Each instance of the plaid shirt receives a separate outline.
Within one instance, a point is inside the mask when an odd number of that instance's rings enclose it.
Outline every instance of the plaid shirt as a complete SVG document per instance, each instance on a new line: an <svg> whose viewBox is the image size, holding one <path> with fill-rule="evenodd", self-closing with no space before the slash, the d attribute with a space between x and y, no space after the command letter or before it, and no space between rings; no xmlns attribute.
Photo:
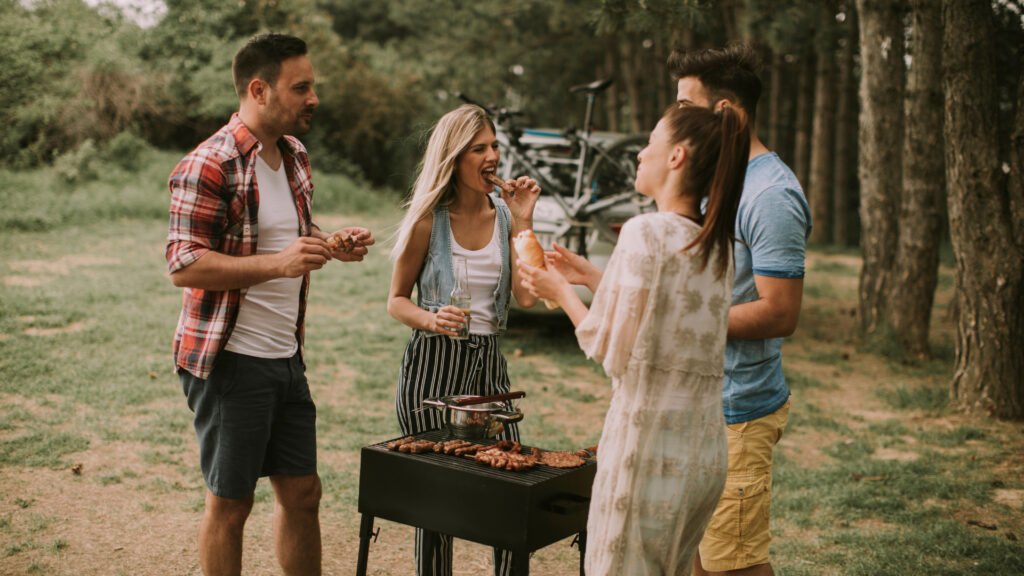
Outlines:
<svg viewBox="0 0 1024 576"><path fill-rule="evenodd" d="M171 195L169 229L165 256L171 273L190 265L211 250L232 256L249 256L257 253L258 231L257 220L259 197L255 174L255 160L262 146L235 113L226 125L181 160L168 178ZM173 345L176 366L202 379L209 378L217 355L228 341L237 319L245 289L221 291L184 288L183 303ZM285 135L279 142L289 183L294 194L299 221L299 236L309 236L312 224L310 212L313 188L307 151L297 139ZM305 274L302 282L296 334L301 350L309 275Z"/></svg>

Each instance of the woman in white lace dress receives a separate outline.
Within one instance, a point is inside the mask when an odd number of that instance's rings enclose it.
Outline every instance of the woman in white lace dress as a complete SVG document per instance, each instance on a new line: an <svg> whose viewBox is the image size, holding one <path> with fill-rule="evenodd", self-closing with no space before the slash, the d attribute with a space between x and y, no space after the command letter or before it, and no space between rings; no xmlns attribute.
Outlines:
<svg viewBox="0 0 1024 576"><path fill-rule="evenodd" d="M733 276L732 233L749 151L749 134L744 117L732 107L716 112L693 106L667 109L640 155L635 189L655 200L658 212L633 217L623 228L604 275L584 259L556 246L546 270L521 265L525 285L536 296L558 301L577 327L576 336L585 354L601 363L612 379L613 393L599 445L598 467L589 514L586 571L589 576L615 575L646 576L691 574L694 553L723 488L727 462L725 430L721 401L724 349ZM595 294L589 311L576 295L570 284L587 284Z"/></svg>

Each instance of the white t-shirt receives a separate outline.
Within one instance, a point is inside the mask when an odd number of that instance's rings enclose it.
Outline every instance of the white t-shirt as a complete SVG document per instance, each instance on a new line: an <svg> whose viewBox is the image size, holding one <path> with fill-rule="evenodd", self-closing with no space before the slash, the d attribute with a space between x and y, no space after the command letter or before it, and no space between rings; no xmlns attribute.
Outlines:
<svg viewBox="0 0 1024 576"><path fill-rule="evenodd" d="M287 358L294 355L298 347L296 333L302 277L292 278L278 278L249 287L242 298L235 327L225 348L233 352L263 358ZM299 226L296 206L283 163L276 172L257 155L255 170L259 197L257 254L277 253L285 249L298 238Z"/></svg>
<svg viewBox="0 0 1024 576"><path fill-rule="evenodd" d="M495 218L494 231L488 244L480 250L468 250L459 245L452 232L452 257L464 258L467 262L471 300L470 334L497 334L497 318L494 297L501 269L501 254L498 242L498 231L497 218Z"/></svg>

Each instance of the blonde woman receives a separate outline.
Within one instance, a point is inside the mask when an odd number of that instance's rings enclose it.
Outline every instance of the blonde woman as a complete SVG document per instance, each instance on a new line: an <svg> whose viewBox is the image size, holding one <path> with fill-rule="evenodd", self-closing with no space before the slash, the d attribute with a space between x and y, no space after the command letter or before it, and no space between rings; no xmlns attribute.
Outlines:
<svg viewBox="0 0 1024 576"><path fill-rule="evenodd" d="M392 251L394 265L387 310L395 318L413 329L400 370L396 402L399 424L403 434L413 434L442 427L436 410L417 411L424 399L458 394L487 395L510 391L505 361L498 346L498 335L506 326L510 297L526 308L537 302L521 285L512 235L532 227L533 210L541 190L534 180L525 176L506 182L514 191L497 195L488 179L496 173L500 157L494 126L482 108L465 104L443 116L433 130ZM451 575L452 538L442 535L428 543L422 530L416 532L417 575ZM469 317L448 302L454 283L453 258L464 259L468 264L471 304ZM495 574L512 574L511 553L495 549ZM509 425L501 437L518 440L517 426ZM460 326L469 323L469 338L454 339ZM417 302L411 300L414 285L417 289Z"/></svg>

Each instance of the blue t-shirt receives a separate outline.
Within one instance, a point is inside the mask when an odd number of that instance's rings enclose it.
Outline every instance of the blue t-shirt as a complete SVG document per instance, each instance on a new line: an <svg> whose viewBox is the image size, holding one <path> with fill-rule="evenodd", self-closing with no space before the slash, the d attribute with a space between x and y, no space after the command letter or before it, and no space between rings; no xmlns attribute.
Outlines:
<svg viewBox="0 0 1024 576"><path fill-rule="evenodd" d="M811 229L810 210L802 189L794 174L773 151L757 156L749 162L736 220L735 275L732 304L737 305L759 299L753 275L795 279L804 277L805 245ZM790 393L783 374L781 351L783 337L761 340L728 339L726 347L723 403L726 422L730 424L745 422L771 414L785 404Z"/></svg>

